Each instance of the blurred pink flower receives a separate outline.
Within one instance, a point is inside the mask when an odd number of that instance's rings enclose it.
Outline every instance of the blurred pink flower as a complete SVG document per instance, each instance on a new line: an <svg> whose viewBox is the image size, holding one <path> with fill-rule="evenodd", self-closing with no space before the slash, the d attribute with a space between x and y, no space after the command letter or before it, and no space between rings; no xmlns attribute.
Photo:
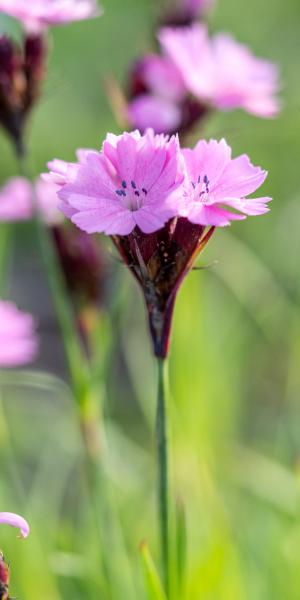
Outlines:
<svg viewBox="0 0 300 600"><path fill-rule="evenodd" d="M149 130L142 137L139 132L125 133L119 136L108 134L103 146L102 152L87 152L79 165L75 180L64 184L58 194L62 201L61 208L66 216L71 216L72 222L88 233L103 232L109 235L128 235L137 226L145 233L150 233L159 229L172 217L177 213L177 201L180 194L179 187L184 179L179 169L180 156L178 139L174 137L169 140L164 135L155 135Z"/></svg>
<svg viewBox="0 0 300 600"><path fill-rule="evenodd" d="M28 220L32 218L34 213L34 203L36 202L41 217L45 224L52 226L59 224L63 221L63 216L61 212L58 208L59 201L57 195L57 186L51 181L44 181L40 176L35 182L33 187L29 180L23 177L12 177L0 190L0 221L4 222Z"/></svg>
<svg viewBox="0 0 300 600"><path fill-rule="evenodd" d="M20 312L14 304L10 302L0 300L0 367L10 367L23 365L32 361L35 357L37 350L37 337L35 332L34 321L32 316L26 313Z"/></svg>
<svg viewBox="0 0 300 600"><path fill-rule="evenodd" d="M279 87L277 66L268 61L256 58L247 47L236 42L231 36L224 34L219 34L209 39L207 28L204 24L194 24L188 27L161 29L158 37L164 52L174 63L178 69L188 90L201 101L222 110L241 108L260 117L274 117L279 111L279 102L275 95Z"/></svg>
<svg viewBox="0 0 300 600"><path fill-rule="evenodd" d="M182 149L186 167L186 175L185 190L182 204L179 210L180 215L186 217L191 223L207 226L224 226L229 225L231 220L240 220L245 219L247 215L260 215L265 213L269 210L266 204L272 199L268 197L248 199L244 197L251 194L262 185L267 175L266 171L252 165L247 155L242 155L234 159L231 158L231 150L224 139L219 142L212 140L208 142L200 140L194 149ZM230 207L239 212L238 213L228 210Z"/></svg>
<svg viewBox="0 0 300 600"><path fill-rule="evenodd" d="M35 194L38 208L41 218L46 225L53 226L57 226L63 222L64 218L61 212L58 207L59 201L57 195L57 185L50 181L45 181L42 177L38 177L35 182Z"/></svg>
<svg viewBox="0 0 300 600"><path fill-rule="evenodd" d="M167 57L152 54L148 54L134 64L131 74L131 82L133 95L150 90L153 94L169 100L182 100L186 94L186 86L180 72L174 63Z"/></svg>
<svg viewBox="0 0 300 600"><path fill-rule="evenodd" d="M20 531L20 537L25 538L28 536L30 532L30 528L26 520L22 517L16 514L8 512L0 512L0 524L5 524L18 528Z"/></svg>
<svg viewBox="0 0 300 600"><path fill-rule="evenodd" d="M0 220L5 222L31 219L32 214L32 187L28 180L22 177L15 177L8 180L6 184L0 189Z"/></svg>
<svg viewBox="0 0 300 600"><path fill-rule="evenodd" d="M156 133L170 133L179 130L182 118L181 101L186 97L186 88L179 71L170 59L157 55L149 54L137 62L132 71L130 76L132 100L128 103L128 119L132 126L143 132L152 127Z"/></svg>
<svg viewBox="0 0 300 600"><path fill-rule="evenodd" d="M181 122L181 111L179 105L175 102L171 100L151 94L140 94L128 104L128 117L131 124L143 132L151 127L157 133L172 132L178 130Z"/></svg>
<svg viewBox="0 0 300 600"><path fill-rule="evenodd" d="M48 26L65 24L74 21L78 21L99 16L102 12L95 0L0 0L0 12L3 12L21 21L27 30L31 32L39 32Z"/></svg>

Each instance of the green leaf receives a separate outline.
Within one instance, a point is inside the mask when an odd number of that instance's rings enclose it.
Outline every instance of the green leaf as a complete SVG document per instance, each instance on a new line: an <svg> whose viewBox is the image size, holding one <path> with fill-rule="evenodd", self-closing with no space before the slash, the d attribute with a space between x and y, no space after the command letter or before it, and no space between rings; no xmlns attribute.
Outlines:
<svg viewBox="0 0 300 600"><path fill-rule="evenodd" d="M140 551L144 576L145 583L148 594L149 600L167 600L167 597L164 591L159 575L152 557L149 550L148 546L146 542L142 542L140 546Z"/></svg>

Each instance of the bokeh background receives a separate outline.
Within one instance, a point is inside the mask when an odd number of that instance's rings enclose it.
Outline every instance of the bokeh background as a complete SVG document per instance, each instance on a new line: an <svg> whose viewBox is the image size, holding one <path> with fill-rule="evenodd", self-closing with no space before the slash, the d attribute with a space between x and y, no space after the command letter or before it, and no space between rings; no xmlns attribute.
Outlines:
<svg viewBox="0 0 300 600"><path fill-rule="evenodd" d="M185 508L188 543L187 557L188 581L185 592L187 600L298 600L300 593L300 298L299 272L300 242L300 96L299 55L300 4L298 0L219 0L210 19L211 30L226 30L251 47L256 54L279 63L282 74L282 112L276 120L262 120L238 111L215 115L196 136L226 137L235 154L247 152L253 161L270 171L262 192L273 197L270 214L217 231L198 263L209 268L192 272L182 288L176 308L170 364L170 404L173 494ZM14 227L14 248L6 246L7 231L4 225L0 229L1 274L3 293L38 316L41 336L41 355L32 371L1 373L0 436L0 509L23 513L31 523L32 535L21 543L8 528L1 528L1 545L12 566L12 593L22 600L103 599L141 600L146 598L137 545L145 538L157 557L155 521L155 458L153 432L155 408L155 368L146 331L142 300L126 269L117 265L104 245L111 278L117 277L118 315L110 332L112 340L108 372L98 392L107 424L108 461L117 518L96 520L85 478L82 445L75 405L69 389L63 349L36 242L29 223ZM112 73L124 84L129 63L151 47L155 19L160 7L159 0L104 0L105 17L51 31L51 55L45 91L30 126L29 141L34 172L44 171L46 162L55 156L72 161L76 147L99 147L107 131L119 132L103 89L103 80ZM9 142L0 134L0 181L18 171ZM102 564L109 564L115 583L108 596L102 592ZM100 329L98 345L104 344Z"/></svg>

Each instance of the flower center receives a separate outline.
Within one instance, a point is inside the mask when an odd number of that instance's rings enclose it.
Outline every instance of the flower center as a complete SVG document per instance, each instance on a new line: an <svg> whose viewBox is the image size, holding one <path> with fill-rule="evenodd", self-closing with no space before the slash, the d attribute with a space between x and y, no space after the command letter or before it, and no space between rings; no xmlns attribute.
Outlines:
<svg viewBox="0 0 300 600"><path fill-rule="evenodd" d="M209 183L210 183L206 174L205 174L201 180L201 175L199 175L196 183L192 181L191 182L194 192L194 200L196 201L200 201L204 203L206 203L209 199L210 190L209 187Z"/></svg>
<svg viewBox="0 0 300 600"><path fill-rule="evenodd" d="M140 190L136 185L135 181L131 180L129 186L125 180L122 180L120 189L115 190L115 193L119 196L124 207L128 208L132 212L139 210L143 205L144 200L147 195L147 191L143 186Z"/></svg>

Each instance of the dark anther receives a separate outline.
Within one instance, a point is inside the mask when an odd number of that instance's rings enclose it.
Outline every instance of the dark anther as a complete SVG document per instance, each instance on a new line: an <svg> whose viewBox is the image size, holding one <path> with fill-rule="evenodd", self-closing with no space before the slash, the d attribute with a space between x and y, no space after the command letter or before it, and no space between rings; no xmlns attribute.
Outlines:
<svg viewBox="0 0 300 600"><path fill-rule="evenodd" d="M142 188L143 193L146 195L147 195L147 190L144 188Z"/></svg>
<svg viewBox="0 0 300 600"><path fill-rule="evenodd" d="M140 196L139 190L138 192L137 190L133 193L137 196Z"/></svg>
<svg viewBox="0 0 300 600"><path fill-rule="evenodd" d="M203 181L204 181L206 188L206 193L210 192L209 191L209 181L207 175L204 175Z"/></svg>
<svg viewBox="0 0 300 600"><path fill-rule="evenodd" d="M124 179L122 182L122 187L125 188L127 187L126 181Z"/></svg>
<svg viewBox="0 0 300 600"><path fill-rule="evenodd" d="M132 179L131 184L132 188L135 189L136 189L136 185L134 181Z"/></svg>

